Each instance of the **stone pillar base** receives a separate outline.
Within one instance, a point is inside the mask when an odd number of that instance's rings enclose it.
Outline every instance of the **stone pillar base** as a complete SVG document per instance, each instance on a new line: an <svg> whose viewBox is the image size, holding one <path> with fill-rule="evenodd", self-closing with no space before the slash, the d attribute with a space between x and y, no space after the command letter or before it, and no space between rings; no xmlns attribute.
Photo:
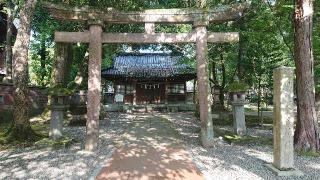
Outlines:
<svg viewBox="0 0 320 180"><path fill-rule="evenodd" d="M236 133L238 135L243 136L241 135L246 135L246 128L245 119L244 104L246 103L234 102L232 103L233 109L233 125L234 133Z"/></svg>
<svg viewBox="0 0 320 180"><path fill-rule="evenodd" d="M54 105L52 107L51 117L50 126L49 137L53 140L58 140L63 137L62 133L63 127L64 114L65 106L61 105L62 106Z"/></svg>
<svg viewBox="0 0 320 180"><path fill-rule="evenodd" d="M286 177L293 176L302 176L304 175L303 172L297 169L292 168L292 169L285 170L281 170L277 168L272 164L265 164L265 166L275 174L278 176Z"/></svg>

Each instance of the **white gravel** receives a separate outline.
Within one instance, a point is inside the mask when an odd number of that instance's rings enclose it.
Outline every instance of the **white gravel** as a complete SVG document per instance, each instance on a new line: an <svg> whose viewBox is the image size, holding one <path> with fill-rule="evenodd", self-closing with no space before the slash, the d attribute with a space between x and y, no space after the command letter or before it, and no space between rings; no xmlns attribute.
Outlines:
<svg viewBox="0 0 320 180"><path fill-rule="evenodd" d="M122 114L114 116L110 121L101 121L99 151L96 153L90 153L83 151L85 135L85 127L65 127L64 130L67 135L79 141L79 142L66 149L53 150L47 149L26 148L11 150L0 151L0 179L88 179L99 165L105 161L115 149L114 142L117 138L124 130L127 125L134 117L129 115Z"/></svg>
<svg viewBox="0 0 320 180"><path fill-rule="evenodd" d="M131 115L121 114L122 115L111 116L111 122L101 121L100 140L100 147L98 152L94 154L87 153L82 150L85 134L85 127L69 127L65 128L66 134L81 141L68 149L53 150L43 149L28 148L13 150L0 151L0 179L88 179L98 167L102 163L108 158L115 148L114 144L117 139L123 132L127 126L136 116ZM154 115L166 118L173 123L173 127L179 131L186 148L194 161L199 168L208 179L255 179L282 179L277 177L263 165L267 163L271 163L273 158L272 147L264 146L248 146L230 145L220 140L215 147L209 148L203 148L200 144L198 135L200 130L199 121L195 119L192 113L171 113L167 114L161 113L154 113ZM295 163L297 168L304 172L305 176L298 178L281 178L284 179L320 179L320 158L314 158L295 156ZM272 135L271 130L248 129L248 132L252 135L268 136ZM230 126L220 127L230 130Z"/></svg>
<svg viewBox="0 0 320 180"><path fill-rule="evenodd" d="M217 179L221 180L226 179L230 180L231 179L271 179L306 179L310 180L315 179L320 179L320 158L318 158L295 156L295 166L304 173L304 177L299 177L281 178L276 176L264 166L266 165L264 164L273 162L273 151L272 147L260 145L261 146L248 146L230 145L227 143L220 141L216 145L215 147L209 148L203 148L200 144L199 134L200 128L200 122L194 118L193 113L172 113L168 114L158 114L161 116L166 118L172 122L174 127L180 132L185 143L185 145L192 159L207 178L208 179ZM266 130L254 129L248 128L249 135L272 136L272 130ZM231 126L226 126L225 129L230 130Z"/></svg>

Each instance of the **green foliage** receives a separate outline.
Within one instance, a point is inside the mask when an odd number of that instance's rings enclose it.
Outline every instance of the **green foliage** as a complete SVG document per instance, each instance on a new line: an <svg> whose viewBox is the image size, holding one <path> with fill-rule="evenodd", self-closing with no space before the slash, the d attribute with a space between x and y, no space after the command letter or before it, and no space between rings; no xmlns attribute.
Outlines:
<svg viewBox="0 0 320 180"><path fill-rule="evenodd" d="M272 72L274 68L282 65L289 66L294 66L293 55L293 34L292 15L294 8L293 1L279 0L277 1L252 1L251 6L245 13L244 17L228 23L210 24L208 30L214 32L240 32L240 42L233 44L209 44L209 61L210 73L212 73L213 62L215 65L215 71L217 83L223 90L233 86L232 84L234 75L239 74L238 69L240 65L244 70L240 77L240 81L247 84L254 95L251 102L263 102L270 103L272 98L272 89L273 85ZM30 81L34 84L44 86L50 86L52 64L53 60L53 35L54 31L82 31L87 30L87 25L83 23L60 21L55 20L44 10L39 6L36 11L32 28L32 32L33 36L31 40L30 53ZM107 7L111 7L118 10L127 11L134 11L157 8L192 8L196 7L196 1L174 0L145 1L141 0L100 0L96 1L80 0L49 0L50 2L67 4L73 6L90 6L103 9ZM142 45L136 44L107 44L103 46L102 68L107 68L112 66L112 59L116 54L131 49L134 51L142 50L171 51L172 53L187 56L190 60L182 62L196 67L196 61L194 60L195 52L195 48L194 44L146 44ZM84 74L83 84L77 88L86 89L87 85L87 61L86 56L88 45L79 43L73 46L73 62L69 71L67 86L69 89L73 89L77 86L73 80L79 72L82 65ZM314 1L314 25L313 40L315 67L316 92L320 91L320 21L320 2ZM144 28L143 24L107 24L104 29L105 32L143 32ZM171 25L156 24L156 32L188 32L192 31L192 25L185 24ZM208 7L213 7L219 5L227 5L243 1L221 1L213 0L208 2ZM259 95L259 90L264 93Z"/></svg>
<svg viewBox="0 0 320 180"><path fill-rule="evenodd" d="M230 84L229 85L227 88L229 92L244 92L248 90L249 88L249 87L246 83L242 82L234 82Z"/></svg>

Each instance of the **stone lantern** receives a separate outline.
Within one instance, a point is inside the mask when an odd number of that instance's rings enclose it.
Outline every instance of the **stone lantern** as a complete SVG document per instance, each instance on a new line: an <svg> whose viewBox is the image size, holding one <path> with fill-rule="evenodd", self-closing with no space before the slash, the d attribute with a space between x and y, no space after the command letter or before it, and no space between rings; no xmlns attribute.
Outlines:
<svg viewBox="0 0 320 180"><path fill-rule="evenodd" d="M52 95L51 108L51 113L50 130L49 135L52 140L57 140L61 138L62 136L63 122L64 116L64 112L67 107L66 105L67 103L67 97L69 97L65 94L59 93L55 93L57 94Z"/></svg>
<svg viewBox="0 0 320 180"><path fill-rule="evenodd" d="M245 89L246 85L245 84L238 82L236 82L232 84L233 87L237 87L239 88L234 88L231 90L229 90L229 101L232 106L233 118L233 122L234 132L239 135L245 135L246 133L245 116L244 105L247 104L246 99L245 101L246 93Z"/></svg>

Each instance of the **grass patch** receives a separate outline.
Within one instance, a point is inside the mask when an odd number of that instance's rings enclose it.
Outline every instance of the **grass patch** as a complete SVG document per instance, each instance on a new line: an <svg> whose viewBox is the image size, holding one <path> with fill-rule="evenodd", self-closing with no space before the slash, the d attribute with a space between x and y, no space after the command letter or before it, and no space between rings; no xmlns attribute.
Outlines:
<svg viewBox="0 0 320 180"><path fill-rule="evenodd" d="M320 157L320 152L305 151L301 151L296 153L300 156L309 157L316 157L316 158Z"/></svg>
<svg viewBox="0 0 320 180"><path fill-rule="evenodd" d="M227 142L230 144L240 145L244 145L255 146L255 145L260 146L273 146L273 138L271 137L252 136L247 135L243 136L241 136L237 135L230 131L222 129L214 128L215 136L221 137Z"/></svg>
<svg viewBox="0 0 320 180"><path fill-rule="evenodd" d="M260 120L258 116L254 116L246 115L246 126L249 127L255 127L260 125ZM263 124L273 125L271 124L273 124L273 118L267 117L263 117Z"/></svg>
<svg viewBox="0 0 320 180"><path fill-rule="evenodd" d="M226 135L223 137L225 141L229 142L230 144L243 145L262 146L273 146L273 138L269 137L265 137L251 136L245 135L247 136L230 135Z"/></svg>
<svg viewBox="0 0 320 180"><path fill-rule="evenodd" d="M245 118L246 122L246 126L250 128L260 126L260 120L258 116L246 115ZM226 118L222 119L213 119L213 125L220 126L233 126L233 119L232 115L230 115ZM263 124L266 125L270 125L269 128L272 128L273 120L273 118L267 117L263 117Z"/></svg>
<svg viewBox="0 0 320 180"><path fill-rule="evenodd" d="M68 137L63 137L62 139L58 140L52 140L48 138L45 138L39 141L35 142L35 146L38 148L54 148L52 149L66 148L70 147L72 144L76 142L75 140Z"/></svg>
<svg viewBox="0 0 320 180"><path fill-rule="evenodd" d="M0 123L0 150L20 148L33 146L35 142L33 141L27 141L29 140L24 141L12 140L8 141L9 136L8 138L7 134L9 131L11 127L11 122L3 122L5 123ZM36 134L39 135L39 139L43 138L47 138L49 133L49 124L48 124L44 122L32 122L31 125L31 127Z"/></svg>

